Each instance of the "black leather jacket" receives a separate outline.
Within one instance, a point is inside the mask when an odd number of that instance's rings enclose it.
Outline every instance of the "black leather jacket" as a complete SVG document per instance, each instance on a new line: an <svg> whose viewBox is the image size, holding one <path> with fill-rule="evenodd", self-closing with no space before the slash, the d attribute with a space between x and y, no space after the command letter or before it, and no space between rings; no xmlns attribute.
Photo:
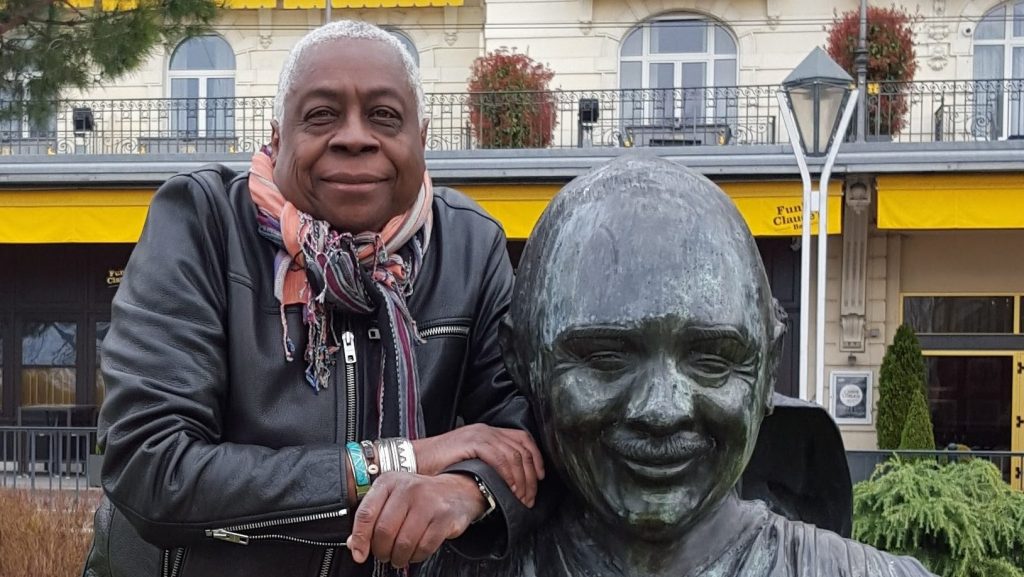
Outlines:
<svg viewBox="0 0 1024 577"><path fill-rule="evenodd" d="M85 575L140 577L369 575L371 564L356 566L342 545L349 533L353 511L347 510L342 443L372 437L365 415L374 395L367 394L380 366L380 348L370 318L338 316L335 329L355 335L356 363L337 362L331 386L317 395L303 378L306 333L298 305L287 309L288 330L298 352L293 363L284 359L279 308L273 293L274 246L258 235L246 174L238 174L218 165L171 178L154 196L144 230L113 303L111 329L104 342L102 368L108 392L99 420L105 447L103 483L107 499L97 512L95 541ZM508 305L512 276L502 228L473 202L454 190L435 188L433 236L408 306L425 341L416 351L427 435L451 431L459 420L532 430L528 405L505 373L497 340L497 326ZM530 512L515 499L495 471L479 461L467 461L450 469L480 475L496 495L500 511L468 530L453 546L471 557L501 556L522 530Z"/></svg>

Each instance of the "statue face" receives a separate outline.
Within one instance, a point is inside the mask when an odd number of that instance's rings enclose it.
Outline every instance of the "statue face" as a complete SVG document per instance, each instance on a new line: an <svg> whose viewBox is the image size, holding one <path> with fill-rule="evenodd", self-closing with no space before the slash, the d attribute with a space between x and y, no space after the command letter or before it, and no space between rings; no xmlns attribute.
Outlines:
<svg viewBox="0 0 1024 577"><path fill-rule="evenodd" d="M729 202L708 202L698 194L668 190L662 198L591 202L571 210L553 225L558 232L546 244L547 256L527 265L535 312L516 349L536 351L528 365L537 410L555 466L588 507L606 520L650 540L675 539L731 490L746 465L771 393L770 369L776 332L764 271L750 234ZM513 323L520 322L513 305Z"/></svg>

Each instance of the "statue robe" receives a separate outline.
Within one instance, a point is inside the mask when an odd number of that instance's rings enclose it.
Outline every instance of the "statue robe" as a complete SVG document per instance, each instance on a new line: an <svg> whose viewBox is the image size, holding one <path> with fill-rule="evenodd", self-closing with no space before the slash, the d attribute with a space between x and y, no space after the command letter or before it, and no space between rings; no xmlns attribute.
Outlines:
<svg viewBox="0 0 1024 577"><path fill-rule="evenodd" d="M709 545L705 560L695 560L677 577L935 577L914 558L892 555L805 523L790 520L772 512L761 501L741 501L735 523L736 531ZM462 558L447 548L425 564L418 573L420 577L629 577L614 559L602 552L604 548L589 540L577 527L565 522L565 510L552 522L541 528L502 561L472 561Z"/></svg>

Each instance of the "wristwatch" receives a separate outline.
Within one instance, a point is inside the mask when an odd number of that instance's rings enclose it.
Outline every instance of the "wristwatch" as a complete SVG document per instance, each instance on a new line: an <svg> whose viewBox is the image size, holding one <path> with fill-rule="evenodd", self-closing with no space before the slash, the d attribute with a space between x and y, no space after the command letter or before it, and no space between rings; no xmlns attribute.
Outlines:
<svg viewBox="0 0 1024 577"><path fill-rule="evenodd" d="M487 503L487 509L473 522L475 523L480 522L492 513L497 507L496 501L493 494L483 481L479 476L474 475L473 477L475 480L478 488Z"/></svg>

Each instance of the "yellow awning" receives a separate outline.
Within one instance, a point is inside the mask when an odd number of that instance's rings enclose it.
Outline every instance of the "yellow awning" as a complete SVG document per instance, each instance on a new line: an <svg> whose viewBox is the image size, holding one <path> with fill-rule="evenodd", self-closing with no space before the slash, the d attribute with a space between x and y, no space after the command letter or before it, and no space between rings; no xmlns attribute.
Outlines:
<svg viewBox="0 0 1024 577"><path fill-rule="evenodd" d="M0 243L135 243L140 235L153 191L148 189L71 189L67 190L30 190L0 191ZM720 184L733 199L755 236L794 236L800 234L801 186L794 182L740 182ZM559 189L559 185L471 185L458 187L478 202L503 225L509 239L526 239L550 200ZM841 200L840 187L837 183L829 192L829 234L841 232ZM811 232L816 232L817 226L814 222Z"/></svg>
<svg viewBox="0 0 1024 577"><path fill-rule="evenodd" d="M878 176L877 181L878 207L878 228L884 229L1024 229L1024 174L989 174L953 175L943 174Z"/></svg>
<svg viewBox="0 0 1024 577"><path fill-rule="evenodd" d="M801 234L801 219L802 187L800 182L725 182L719 184L732 198L755 236L796 236ZM557 185L490 185L486 186L463 186L459 188L479 203L505 226L506 235L511 239L526 239L549 201L561 187ZM841 233L842 213L842 196L840 183L834 183L830 188L828 206L829 235ZM817 232L817 215L813 215L812 234Z"/></svg>
<svg viewBox="0 0 1024 577"><path fill-rule="evenodd" d="M72 190L54 190L0 191L0 243L136 243L140 235L154 190L111 190L76 189Z"/></svg>
<svg viewBox="0 0 1024 577"><path fill-rule="evenodd" d="M427 7L462 6L465 0L331 0L333 8L343 9L384 8L404 8ZM273 9L279 7L278 0L223 0L223 7L229 9L251 9L268 8ZM285 9L324 9L326 0L282 0L280 8ZM139 0L99 0L102 9L106 11L121 10L130 10L137 6ZM97 0L70 0L71 5L77 8L93 8L96 4Z"/></svg>

